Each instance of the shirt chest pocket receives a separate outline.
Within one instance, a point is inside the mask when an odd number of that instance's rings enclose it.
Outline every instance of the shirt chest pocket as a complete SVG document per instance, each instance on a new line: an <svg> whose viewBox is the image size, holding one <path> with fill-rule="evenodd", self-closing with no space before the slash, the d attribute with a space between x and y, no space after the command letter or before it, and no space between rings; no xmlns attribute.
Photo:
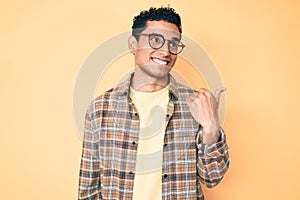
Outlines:
<svg viewBox="0 0 300 200"><path fill-rule="evenodd" d="M133 134L117 128L113 129L102 130L102 133L100 133L100 138L99 151L102 165L106 168L113 168L121 171L127 169L131 165L135 165L135 162L137 150L137 137Z"/></svg>

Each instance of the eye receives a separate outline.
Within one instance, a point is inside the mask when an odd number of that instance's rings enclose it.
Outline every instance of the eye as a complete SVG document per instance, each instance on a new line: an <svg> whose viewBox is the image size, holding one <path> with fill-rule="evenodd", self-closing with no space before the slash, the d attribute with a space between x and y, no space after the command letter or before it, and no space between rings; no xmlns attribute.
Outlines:
<svg viewBox="0 0 300 200"><path fill-rule="evenodd" d="M152 43L155 43L160 44L162 41L161 37L157 36L151 36L151 39L150 39Z"/></svg>
<svg viewBox="0 0 300 200"><path fill-rule="evenodd" d="M174 49L178 48L178 43L179 45L178 41L174 40L170 40L172 41L169 41L169 47Z"/></svg>

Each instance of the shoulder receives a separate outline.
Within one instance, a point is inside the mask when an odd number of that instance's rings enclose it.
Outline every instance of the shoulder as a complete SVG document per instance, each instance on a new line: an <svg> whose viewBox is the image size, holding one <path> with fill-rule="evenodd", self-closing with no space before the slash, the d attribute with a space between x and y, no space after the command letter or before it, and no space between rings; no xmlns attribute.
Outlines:
<svg viewBox="0 0 300 200"><path fill-rule="evenodd" d="M127 95L128 97L128 93L130 85L131 75L130 75L123 81L118 84L114 87L106 91L102 94L94 99L91 103L89 107L91 109L95 110L106 109L108 105L113 104L115 104L121 100L119 99L124 99L126 100Z"/></svg>
<svg viewBox="0 0 300 200"><path fill-rule="evenodd" d="M177 92L178 97L178 101L180 102L184 101L182 102L185 102L186 98L192 95L193 93L194 95L194 89L191 89L193 88L187 86L180 83L177 83L177 88L178 94Z"/></svg>
<svg viewBox="0 0 300 200"><path fill-rule="evenodd" d="M177 83L177 84L179 95L185 95L185 94L189 95L194 93L196 91L190 87L187 86L180 83Z"/></svg>
<svg viewBox="0 0 300 200"><path fill-rule="evenodd" d="M88 117L95 118L95 116L99 116L100 112L102 112L107 106L111 100L112 93L113 91L113 87L102 94L98 96L89 103L86 114Z"/></svg>
<svg viewBox="0 0 300 200"><path fill-rule="evenodd" d="M192 88L185 85L176 81L171 75L170 77L169 88L171 93L175 96L176 99L180 101L184 100L184 102L186 98L194 93L194 90Z"/></svg>

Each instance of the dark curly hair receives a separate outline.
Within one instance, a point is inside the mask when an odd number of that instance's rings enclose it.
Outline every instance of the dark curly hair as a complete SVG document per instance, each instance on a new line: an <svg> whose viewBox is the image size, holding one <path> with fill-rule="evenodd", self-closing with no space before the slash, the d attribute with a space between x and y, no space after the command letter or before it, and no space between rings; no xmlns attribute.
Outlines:
<svg viewBox="0 0 300 200"><path fill-rule="evenodd" d="M170 7L162 7L158 8L150 7L150 9L148 10L141 11L139 15L135 16L133 20L132 33L132 34L138 41L139 37L139 34L146 29L146 25L147 21L157 21L162 20L171 23L175 24L179 30L180 33L182 33L181 20L180 16L176 13L174 9Z"/></svg>

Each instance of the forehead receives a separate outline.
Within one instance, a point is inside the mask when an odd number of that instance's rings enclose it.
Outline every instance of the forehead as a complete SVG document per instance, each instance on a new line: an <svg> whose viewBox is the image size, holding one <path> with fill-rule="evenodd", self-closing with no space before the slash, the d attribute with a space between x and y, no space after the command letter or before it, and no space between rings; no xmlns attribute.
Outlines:
<svg viewBox="0 0 300 200"><path fill-rule="evenodd" d="M172 23L167 22L165 21L162 20L158 21L147 21L146 25L146 29L142 32L144 33L148 33L148 34L152 33L156 33L161 34L167 37L175 37L180 38L180 34L181 35L176 25Z"/></svg>

